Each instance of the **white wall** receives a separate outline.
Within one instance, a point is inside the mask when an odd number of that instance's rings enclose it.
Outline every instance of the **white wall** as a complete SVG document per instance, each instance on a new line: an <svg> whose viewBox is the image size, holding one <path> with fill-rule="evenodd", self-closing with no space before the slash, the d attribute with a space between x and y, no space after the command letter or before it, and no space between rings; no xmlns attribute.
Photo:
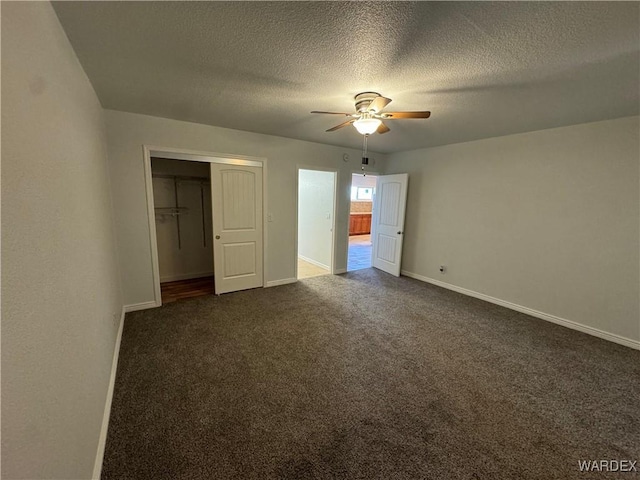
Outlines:
<svg viewBox="0 0 640 480"><path fill-rule="evenodd" d="M108 184L105 128L102 108L69 43L49 2L11 2L2 4L2 416L2 478L86 479L92 476L122 306Z"/></svg>
<svg viewBox="0 0 640 480"><path fill-rule="evenodd" d="M354 174L352 177L352 187L372 188L375 189L377 180L376 175L368 175ZM372 213L373 201L352 200L350 210L353 213Z"/></svg>
<svg viewBox="0 0 640 480"><path fill-rule="evenodd" d="M639 177L640 127L638 116L527 133L389 155L387 173L409 172L409 187L402 270L441 281L636 341L640 339L639 283ZM448 267L443 276L437 269L442 263Z"/></svg>
<svg viewBox="0 0 640 480"><path fill-rule="evenodd" d="M329 269L331 268L332 232L334 209L335 183L335 173L325 171L299 170L298 217L298 255L311 262Z"/></svg>
<svg viewBox="0 0 640 480"><path fill-rule="evenodd" d="M267 252L266 281L270 282L294 279L296 259L295 238L297 183L297 167L321 167L338 170L338 200L337 205L335 259L336 269L346 270L347 242L351 173L359 170L361 153L357 150L167 119L142 115L106 110L110 173L125 304L129 305L153 301L154 297L150 243L145 194L143 159L143 144L216 153L266 157L268 161L267 167L266 210L272 214L273 221L266 223ZM384 155L372 154L378 168L383 168ZM349 153L350 161L344 162L342 156Z"/></svg>

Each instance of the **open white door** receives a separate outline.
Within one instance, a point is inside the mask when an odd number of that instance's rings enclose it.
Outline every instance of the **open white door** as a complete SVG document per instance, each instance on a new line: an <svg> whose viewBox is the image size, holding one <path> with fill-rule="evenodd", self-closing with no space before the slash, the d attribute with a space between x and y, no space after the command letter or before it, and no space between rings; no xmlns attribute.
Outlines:
<svg viewBox="0 0 640 480"><path fill-rule="evenodd" d="M263 251L262 168L249 166L217 163L211 163L211 171L214 253L215 293L220 294L263 286Z"/></svg>
<svg viewBox="0 0 640 480"><path fill-rule="evenodd" d="M373 248L372 253L372 266L395 276L400 276L404 224L408 182L408 174L397 174L377 177L376 193L374 201L372 225Z"/></svg>

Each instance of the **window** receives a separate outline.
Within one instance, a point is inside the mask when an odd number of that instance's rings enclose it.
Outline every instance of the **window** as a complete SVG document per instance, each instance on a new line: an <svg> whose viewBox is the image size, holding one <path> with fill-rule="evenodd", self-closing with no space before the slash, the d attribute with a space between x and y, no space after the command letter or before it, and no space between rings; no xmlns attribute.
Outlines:
<svg viewBox="0 0 640 480"><path fill-rule="evenodd" d="M351 187L351 201L357 200L364 201L371 201L373 197L373 188L369 187Z"/></svg>

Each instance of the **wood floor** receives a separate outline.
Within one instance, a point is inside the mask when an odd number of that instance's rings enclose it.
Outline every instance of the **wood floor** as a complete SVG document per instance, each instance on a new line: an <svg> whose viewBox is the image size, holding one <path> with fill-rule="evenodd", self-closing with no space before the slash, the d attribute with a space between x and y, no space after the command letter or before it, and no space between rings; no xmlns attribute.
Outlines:
<svg viewBox="0 0 640 480"><path fill-rule="evenodd" d="M214 276L206 277L162 283L161 288L162 303L164 304L174 302L182 299L214 294Z"/></svg>

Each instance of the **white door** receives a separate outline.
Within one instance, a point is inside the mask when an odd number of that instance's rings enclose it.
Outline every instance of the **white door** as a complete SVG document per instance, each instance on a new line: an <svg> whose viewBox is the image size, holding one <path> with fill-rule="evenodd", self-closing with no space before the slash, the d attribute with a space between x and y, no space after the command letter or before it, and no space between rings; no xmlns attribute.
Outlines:
<svg viewBox="0 0 640 480"><path fill-rule="evenodd" d="M400 275L404 225L408 182L408 174L396 174L377 177L376 192L373 209L372 235L373 237L372 266L396 276Z"/></svg>
<svg viewBox="0 0 640 480"><path fill-rule="evenodd" d="M250 166L215 163L211 163L211 172L214 250L215 292L219 294L263 286L263 251L262 168Z"/></svg>

